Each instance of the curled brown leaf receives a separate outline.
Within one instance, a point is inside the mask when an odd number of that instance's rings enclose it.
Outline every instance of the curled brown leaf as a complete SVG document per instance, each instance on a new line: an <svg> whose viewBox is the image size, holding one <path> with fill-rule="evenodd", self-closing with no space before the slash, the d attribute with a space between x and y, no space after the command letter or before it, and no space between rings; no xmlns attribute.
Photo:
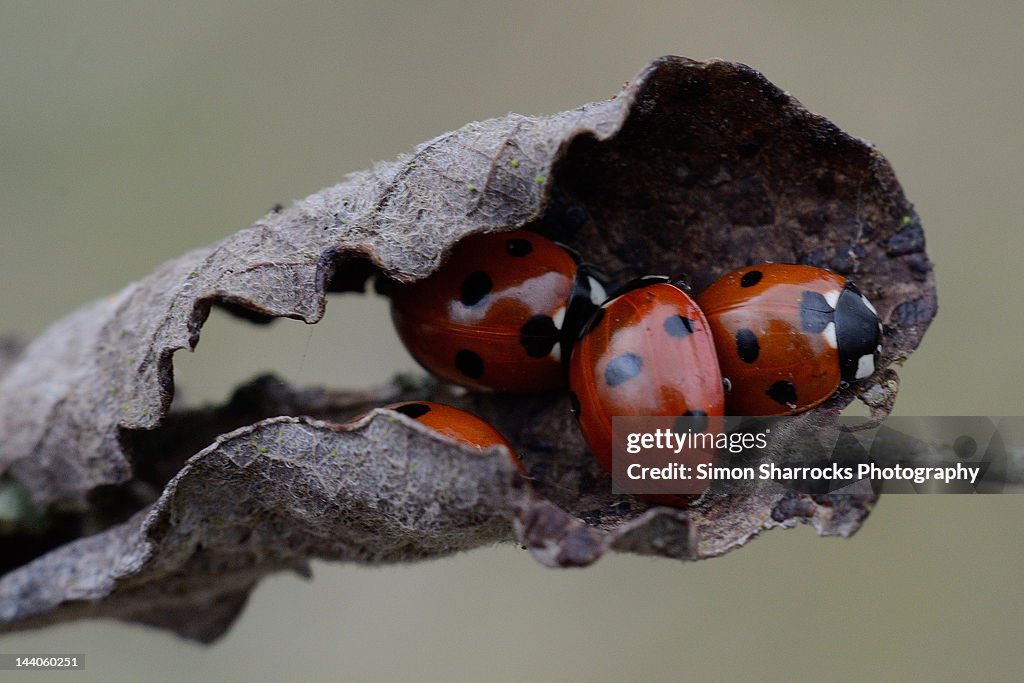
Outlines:
<svg viewBox="0 0 1024 683"><path fill-rule="evenodd" d="M884 356L873 378L845 390L806 417L809 422L834 415L860 393L878 417L889 413L898 385L892 366L915 350L936 310L936 294L920 222L885 159L868 143L846 134L744 65L667 57L651 63L614 98L548 117L510 116L469 125L425 143L412 154L352 176L217 243L168 262L148 277L61 320L23 350L0 347L0 481L24 490L35 506L97 520L104 530L73 540L55 532L49 552L0 576L0 631L84 616L109 616L157 625L206 642L224 633L259 577L281 569L303 570L311 557L380 564L431 557L502 540L518 540L547 566L586 566L610 549L685 559L709 558L736 548L764 529L806 521L823 534L849 535L859 528L873 496L707 495L689 510L669 510L610 493L607 477L589 458L562 396L458 396L428 383L346 393L293 389L268 378L252 384L219 410L168 413L173 393L172 355L193 346L214 304L256 321L282 316L315 322L322 316L327 291L360 289L371 274L409 282L434 272L451 246L468 234L527 226L566 242L608 272L681 274L698 289L729 269L764 261L809 263L851 276L876 303L885 325ZM531 486L520 480L500 451L480 456L386 412L340 427L340 423L374 404L409 396L438 398L471 408L503 429L530 470Z"/></svg>

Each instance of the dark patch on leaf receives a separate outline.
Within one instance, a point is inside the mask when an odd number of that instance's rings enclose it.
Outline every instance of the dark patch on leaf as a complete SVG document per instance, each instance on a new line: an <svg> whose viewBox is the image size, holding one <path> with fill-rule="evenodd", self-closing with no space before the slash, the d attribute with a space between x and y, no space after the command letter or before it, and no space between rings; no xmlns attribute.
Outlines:
<svg viewBox="0 0 1024 683"><path fill-rule="evenodd" d="M913 253L923 252L925 246L923 229L919 222L915 221L910 221L907 225L894 235L886 242L886 246L890 255L897 256L901 256Z"/></svg>

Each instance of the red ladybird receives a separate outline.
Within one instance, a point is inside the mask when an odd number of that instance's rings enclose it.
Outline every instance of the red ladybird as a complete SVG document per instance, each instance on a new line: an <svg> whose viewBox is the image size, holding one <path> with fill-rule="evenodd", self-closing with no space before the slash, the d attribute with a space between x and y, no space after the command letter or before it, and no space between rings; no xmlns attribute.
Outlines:
<svg viewBox="0 0 1024 683"><path fill-rule="evenodd" d="M692 298L666 278L649 277L638 280L626 291L603 305L584 330L573 351L570 363L571 399L583 434L593 454L606 470L612 473L612 416L723 416L725 400L722 378L707 320ZM690 496L651 496L659 502L685 506Z"/></svg>
<svg viewBox="0 0 1024 683"><path fill-rule="evenodd" d="M482 451L497 445L505 446L517 468L525 473L524 468L511 444L492 426L472 413L443 404L423 401L412 401L389 404L383 407L398 412L418 421L447 437Z"/></svg>
<svg viewBox="0 0 1024 683"><path fill-rule="evenodd" d="M475 389L525 393L559 389L564 386L563 351L605 295L602 285L566 249L539 235L523 230L470 236L458 243L440 270L424 280L395 287L392 296L392 317L400 337L417 362L442 379Z"/></svg>
<svg viewBox="0 0 1024 683"><path fill-rule="evenodd" d="M732 385L726 401L729 414L760 416L794 414L811 409L831 397L840 385L873 375L881 345L882 326L873 306L848 279L823 269L802 265L764 264L739 269L722 277L705 290L697 299L711 326L723 375Z"/></svg>

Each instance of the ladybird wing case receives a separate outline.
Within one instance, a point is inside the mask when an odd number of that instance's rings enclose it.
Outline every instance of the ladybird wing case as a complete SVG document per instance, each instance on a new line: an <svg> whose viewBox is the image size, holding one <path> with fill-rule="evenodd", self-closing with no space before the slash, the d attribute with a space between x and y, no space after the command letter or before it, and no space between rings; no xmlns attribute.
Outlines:
<svg viewBox="0 0 1024 683"><path fill-rule="evenodd" d="M448 381L479 390L530 392L558 389L565 385L561 361L562 325L576 276L576 265L571 255L544 237L522 230L471 236L458 244L440 271L424 280L396 288L392 295L392 317L398 333L414 358L428 370Z"/></svg>
<svg viewBox="0 0 1024 683"><path fill-rule="evenodd" d="M721 376L707 320L694 301L683 291L671 284L659 283L628 291L604 305L581 336L570 362L570 384L582 432L595 455L607 469L611 466L611 418L616 415L641 416L724 415L724 394Z"/></svg>
<svg viewBox="0 0 1024 683"><path fill-rule="evenodd" d="M733 388L727 399L730 415L775 415L799 413L820 404L834 393L843 381L850 381L859 373L872 374L882 329L872 306L846 278L822 269L803 265L766 264L735 270L716 281L697 298L707 316L714 337L722 372Z"/></svg>
<svg viewBox="0 0 1024 683"><path fill-rule="evenodd" d="M462 443L483 451L497 445L502 445L507 449L513 462L520 471L525 474L525 470L512 445L492 426L472 413L445 404L423 401L409 401L386 405L384 408L400 413L420 422L438 433Z"/></svg>

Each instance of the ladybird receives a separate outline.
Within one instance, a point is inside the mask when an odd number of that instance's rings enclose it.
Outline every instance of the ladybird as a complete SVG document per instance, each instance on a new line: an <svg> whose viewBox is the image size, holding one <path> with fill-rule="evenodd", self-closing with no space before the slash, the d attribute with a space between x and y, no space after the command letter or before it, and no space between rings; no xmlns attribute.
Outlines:
<svg viewBox="0 0 1024 683"><path fill-rule="evenodd" d="M482 451L500 444L507 449L513 462L521 472L526 472L513 447L497 430L485 421L469 412L440 403L421 401L410 401L390 404L383 407L402 414L422 423L440 434Z"/></svg>
<svg viewBox="0 0 1024 683"><path fill-rule="evenodd" d="M765 264L735 270L712 283L697 299L711 326L723 375L732 385L726 402L729 414L759 416L795 414L814 408L834 394L840 386L873 375L881 348L882 326L875 308L850 280L829 271L804 265Z"/></svg>
<svg viewBox="0 0 1024 683"><path fill-rule="evenodd" d="M562 389L565 383L563 356L568 356L571 340L605 296L604 288L588 266L580 266L571 251L537 234L524 230L473 235L458 243L440 270L424 280L395 287L391 293L393 322L405 346L421 365L444 380L477 390L528 393Z"/></svg>
<svg viewBox="0 0 1024 683"><path fill-rule="evenodd" d="M670 416L719 417L724 415L725 400L722 378L708 322L694 300L681 288L662 276L644 277L629 285L626 290L600 307L583 331L573 350L569 366L570 399L582 433L593 454L603 467L614 475L612 459L612 416ZM687 505L692 497L679 495L663 496L647 496L671 505Z"/></svg>

